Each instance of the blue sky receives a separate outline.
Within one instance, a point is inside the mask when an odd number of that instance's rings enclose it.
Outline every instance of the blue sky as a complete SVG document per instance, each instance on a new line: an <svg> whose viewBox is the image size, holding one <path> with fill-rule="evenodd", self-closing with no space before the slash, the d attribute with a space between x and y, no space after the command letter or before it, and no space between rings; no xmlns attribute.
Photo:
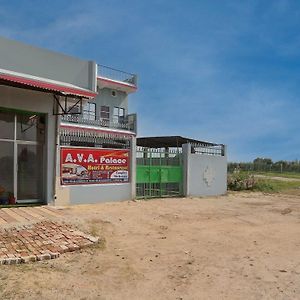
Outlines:
<svg viewBox="0 0 300 300"><path fill-rule="evenodd" d="M299 120L300 108L299 96L300 90L300 2L287 0L267 1L219 1L177 0L127 1L123 0L83 1L42 1L14 0L0 2L0 35L86 59L92 59L99 63L139 74L139 91L130 97L130 111L139 113L139 136L177 135L228 144L229 161L250 161L257 157L269 157L275 160L283 159L288 160L300 159L300 124Z"/></svg>

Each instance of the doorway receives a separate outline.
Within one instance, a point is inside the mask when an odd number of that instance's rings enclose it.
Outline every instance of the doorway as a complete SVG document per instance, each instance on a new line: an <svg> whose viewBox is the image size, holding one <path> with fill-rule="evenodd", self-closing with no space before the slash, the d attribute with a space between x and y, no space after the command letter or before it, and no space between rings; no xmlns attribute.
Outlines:
<svg viewBox="0 0 300 300"><path fill-rule="evenodd" d="M139 147L138 146L136 156L137 156L136 179L136 197L145 199L149 198L172 197L179 197L183 195L183 176L182 153L182 148L171 149L173 150Z"/></svg>
<svg viewBox="0 0 300 300"><path fill-rule="evenodd" d="M44 153L45 131L45 115L38 114L31 112L22 112L6 111L0 109L0 204L6 205L16 203L20 204L27 203L42 203L44 198Z"/></svg>

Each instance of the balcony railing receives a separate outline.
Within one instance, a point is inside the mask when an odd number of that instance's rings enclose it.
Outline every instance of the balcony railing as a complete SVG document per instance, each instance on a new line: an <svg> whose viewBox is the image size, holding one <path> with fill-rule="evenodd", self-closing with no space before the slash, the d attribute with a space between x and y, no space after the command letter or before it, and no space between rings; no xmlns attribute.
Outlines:
<svg viewBox="0 0 300 300"><path fill-rule="evenodd" d="M109 67L101 65L98 65L98 76L100 77L107 78L118 81L126 83L132 85L136 87L137 85L137 75L126 72Z"/></svg>
<svg viewBox="0 0 300 300"><path fill-rule="evenodd" d="M62 121L65 122L79 124L81 125L94 126L105 128L118 129L131 131L136 133L137 126L136 125L136 114L129 114L125 120L121 122L114 122L106 120L104 120L98 117L95 118L97 119L92 119L86 118L81 115L63 115L62 117Z"/></svg>

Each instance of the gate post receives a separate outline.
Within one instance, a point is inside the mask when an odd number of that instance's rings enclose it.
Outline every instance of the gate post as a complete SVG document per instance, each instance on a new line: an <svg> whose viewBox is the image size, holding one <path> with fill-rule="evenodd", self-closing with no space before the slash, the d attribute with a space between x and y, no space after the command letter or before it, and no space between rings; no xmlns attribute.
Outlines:
<svg viewBox="0 0 300 300"><path fill-rule="evenodd" d="M183 194L186 198L189 194L189 161L191 153L191 144L187 143L182 145L182 150L183 168Z"/></svg>
<svg viewBox="0 0 300 300"><path fill-rule="evenodd" d="M136 162L136 154L137 150L136 145L136 138L134 135L131 140L131 163L130 167L131 181L131 198L132 200L136 198L136 167L137 169Z"/></svg>

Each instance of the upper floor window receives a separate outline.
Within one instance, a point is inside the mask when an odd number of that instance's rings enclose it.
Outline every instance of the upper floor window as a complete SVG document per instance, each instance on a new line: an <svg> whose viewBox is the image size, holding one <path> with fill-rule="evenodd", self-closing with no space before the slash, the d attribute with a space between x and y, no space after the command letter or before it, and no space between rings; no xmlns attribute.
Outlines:
<svg viewBox="0 0 300 300"><path fill-rule="evenodd" d="M101 119L105 121L109 121L110 117L110 107L108 106L101 106L100 115Z"/></svg>
<svg viewBox="0 0 300 300"><path fill-rule="evenodd" d="M114 123L123 123L125 120L125 109L123 108L118 107L114 107L113 114L113 119Z"/></svg>
<svg viewBox="0 0 300 300"><path fill-rule="evenodd" d="M87 103L83 106L83 118L89 120L96 120L96 104L94 103L89 102Z"/></svg>

